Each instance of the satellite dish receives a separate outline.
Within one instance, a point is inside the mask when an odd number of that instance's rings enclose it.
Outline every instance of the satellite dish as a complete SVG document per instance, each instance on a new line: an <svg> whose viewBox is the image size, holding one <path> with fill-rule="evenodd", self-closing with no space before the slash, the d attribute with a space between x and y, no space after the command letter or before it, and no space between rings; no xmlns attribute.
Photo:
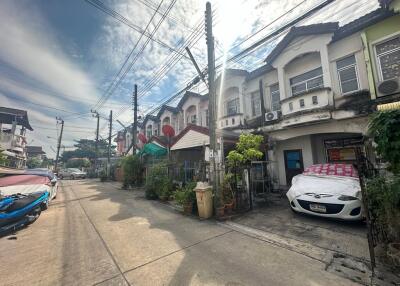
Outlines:
<svg viewBox="0 0 400 286"><path fill-rule="evenodd" d="M147 143L147 139L145 135L143 133L139 133L138 135L138 139L143 143L145 143L143 144Z"/></svg>
<svg viewBox="0 0 400 286"><path fill-rule="evenodd" d="M172 137L175 136L175 132L173 127L167 124L163 126L162 129L163 134L168 137Z"/></svg>

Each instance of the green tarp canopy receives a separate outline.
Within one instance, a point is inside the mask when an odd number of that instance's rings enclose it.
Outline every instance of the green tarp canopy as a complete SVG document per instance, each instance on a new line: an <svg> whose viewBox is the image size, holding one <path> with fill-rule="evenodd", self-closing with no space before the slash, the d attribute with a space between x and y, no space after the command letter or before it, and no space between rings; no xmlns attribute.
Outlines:
<svg viewBox="0 0 400 286"><path fill-rule="evenodd" d="M161 156L166 155L167 153L167 149L160 146L156 144L152 143L146 143L143 148L139 153L139 155L145 155L145 154L158 157Z"/></svg>

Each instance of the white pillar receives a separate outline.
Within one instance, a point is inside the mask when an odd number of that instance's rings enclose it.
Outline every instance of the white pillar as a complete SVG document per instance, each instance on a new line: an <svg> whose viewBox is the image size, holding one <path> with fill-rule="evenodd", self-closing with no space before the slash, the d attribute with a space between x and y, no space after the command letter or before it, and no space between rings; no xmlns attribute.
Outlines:
<svg viewBox="0 0 400 286"><path fill-rule="evenodd" d="M278 77L279 86L280 98L282 100L289 97L290 95L291 94L286 94L286 87L285 72L283 67L282 66L278 66L280 67L277 67Z"/></svg>
<svg viewBox="0 0 400 286"><path fill-rule="evenodd" d="M332 87L331 80L330 63L329 61L328 50L327 46L324 46L320 51L321 62L323 75L324 87Z"/></svg>
<svg viewBox="0 0 400 286"><path fill-rule="evenodd" d="M199 102L196 106L196 125L201 126L202 126L202 124L200 116L200 104Z"/></svg>

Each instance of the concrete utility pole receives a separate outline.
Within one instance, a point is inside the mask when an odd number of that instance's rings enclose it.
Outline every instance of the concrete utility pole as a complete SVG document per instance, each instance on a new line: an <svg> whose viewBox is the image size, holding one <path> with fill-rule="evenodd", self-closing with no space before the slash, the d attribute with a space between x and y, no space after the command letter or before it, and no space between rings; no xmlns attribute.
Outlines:
<svg viewBox="0 0 400 286"><path fill-rule="evenodd" d="M136 154L137 132L137 111L138 107L137 102L137 86L135 83L134 88L133 98L132 100L133 105L134 117L133 128L131 136L132 140L131 145L132 143L133 152L134 156Z"/></svg>
<svg viewBox="0 0 400 286"><path fill-rule="evenodd" d="M207 1L206 6L205 19L206 37L208 60L208 76L209 98L209 125L210 147L210 176L212 180L212 183L215 196L214 197L214 207L218 206L218 201L221 197L219 190L216 163L217 149L216 126L216 113L217 109L216 107L217 99L216 101L215 82L215 65L214 42L214 38L212 32L212 18L211 3Z"/></svg>
<svg viewBox="0 0 400 286"><path fill-rule="evenodd" d="M57 171L58 167L58 164L59 156L61 145L63 130L64 124L64 120L59 117L56 117L57 121L57 123L61 123L61 131L58 139L57 150L56 157L55 166L54 168L55 172L59 172Z"/></svg>
<svg viewBox="0 0 400 286"><path fill-rule="evenodd" d="M110 176L111 166L111 147L112 129L112 110L110 110L109 121L109 129L108 146L108 150L107 167L107 178L111 177Z"/></svg>
<svg viewBox="0 0 400 286"><path fill-rule="evenodd" d="M92 115L97 118L96 138L95 143L95 155L94 168L95 173L97 169L98 149L99 133L99 118L100 118L99 114L96 110L92 110L90 111L94 114Z"/></svg>

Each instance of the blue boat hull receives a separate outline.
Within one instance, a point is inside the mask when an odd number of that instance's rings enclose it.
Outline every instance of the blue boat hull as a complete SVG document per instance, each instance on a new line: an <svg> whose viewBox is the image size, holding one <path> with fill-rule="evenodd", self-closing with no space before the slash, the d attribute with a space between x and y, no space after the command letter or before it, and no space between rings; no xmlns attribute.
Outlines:
<svg viewBox="0 0 400 286"><path fill-rule="evenodd" d="M38 193L24 195L18 194L7 197L0 200L0 235L4 234L22 227L32 222L37 219L40 214L42 205L46 204L49 198L49 192L40 192Z"/></svg>

